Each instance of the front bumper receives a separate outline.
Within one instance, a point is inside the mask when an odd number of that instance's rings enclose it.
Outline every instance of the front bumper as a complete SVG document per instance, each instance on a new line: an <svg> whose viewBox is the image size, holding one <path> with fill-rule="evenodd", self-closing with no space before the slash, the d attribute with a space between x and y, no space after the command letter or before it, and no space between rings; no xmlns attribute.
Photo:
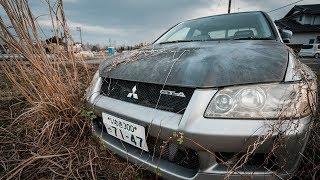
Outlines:
<svg viewBox="0 0 320 180"><path fill-rule="evenodd" d="M204 171L197 170L193 170L179 166L165 160L157 158L153 158L151 154L140 150L128 144L126 144L102 131L96 124L93 127L94 133L102 142L105 146L113 152L120 156L137 165L145 168L149 170L154 171L157 175L162 176L169 179L205 179L224 179L227 172L227 168L223 166L216 164ZM243 179L247 178L252 179L276 179L276 177L280 177L286 179L290 177L290 174L278 174L275 176L273 172L259 171L252 172L248 171L240 171L230 176L231 179Z"/></svg>
<svg viewBox="0 0 320 180"><path fill-rule="evenodd" d="M278 176L285 178L289 177L299 163L300 155L303 151L308 138L308 129L311 122L311 118L307 117L297 120L283 120L281 124L274 120L246 120L208 119L203 117L203 115L208 103L216 92L215 90L196 90L184 114L183 115L149 108L117 100L103 96L97 95L90 103L94 108L95 112L101 117L101 113L104 112L144 126L148 128L149 135L161 139L166 140L175 133L183 134L188 140L183 140L183 145L196 151L199 156L199 169L189 169L160 158L155 158L150 154L124 143L117 139L107 134L99 124L94 123L93 128L96 136L100 138L105 145L114 152L122 157L152 170L167 178L190 179L224 178L229 171L228 167L223 164L219 163L213 153L239 153L244 151L258 139L270 133L270 129L276 128L278 130L272 133L269 138L258 147L255 153L261 154L270 152L273 144L273 140L278 137L279 133L283 134L286 138L282 143L284 148L280 148L275 153L282 157L286 163L282 165L282 170L275 173L271 170L265 167L244 166L231 175L230 178L241 179L245 177L259 179L271 178L272 179Z"/></svg>

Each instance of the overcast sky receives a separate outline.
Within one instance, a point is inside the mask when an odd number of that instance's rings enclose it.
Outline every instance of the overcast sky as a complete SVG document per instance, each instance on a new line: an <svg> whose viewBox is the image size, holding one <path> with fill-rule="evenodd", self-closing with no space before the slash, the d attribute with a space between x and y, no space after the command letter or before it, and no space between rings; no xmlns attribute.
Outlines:
<svg viewBox="0 0 320 180"><path fill-rule="evenodd" d="M64 0L65 12L68 19L68 23L72 32L75 41L80 41L79 34L75 31L77 26L81 26L83 33L83 42L98 43L102 45L107 45L110 38L119 45L132 45L141 42L151 42L172 26L179 22L193 18L218 14L227 13L227 8L228 0ZM296 0L232 0L232 12L251 11L258 10L267 11L298 1ZM36 15L42 15L47 13L43 6L42 0L31 0L30 3ZM293 5L269 14L274 19L278 19L284 16L293 6ZM47 18L43 16L39 18L39 22L45 29L50 23L45 19ZM297 4L314 4L319 3L319 0L305 0Z"/></svg>

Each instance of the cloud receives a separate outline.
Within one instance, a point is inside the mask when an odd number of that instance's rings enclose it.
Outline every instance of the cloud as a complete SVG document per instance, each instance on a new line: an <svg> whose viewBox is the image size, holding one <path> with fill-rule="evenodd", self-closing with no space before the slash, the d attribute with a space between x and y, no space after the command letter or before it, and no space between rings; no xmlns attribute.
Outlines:
<svg viewBox="0 0 320 180"><path fill-rule="evenodd" d="M66 2L64 7L69 26L73 34L78 38L78 34L75 30L78 25L83 29L83 38L85 42L98 43L106 43L109 38L119 43L134 44L141 42L151 42L172 26L182 21L199 17L227 13L228 1L226 0L148 0L141 0L137 1L131 0L63 0ZM255 0L232 0L231 12L237 12L261 10L267 12L271 10L286 5L296 0L265 0L261 1ZM294 5L270 13L270 16L275 20L283 17ZM30 1L34 10L38 12L37 14L46 14L46 8L36 1ZM306 0L297 4L316 4L320 0ZM39 21L42 26L46 25L48 30L51 26L51 22Z"/></svg>
<svg viewBox="0 0 320 180"><path fill-rule="evenodd" d="M109 28L97 25L92 25L86 24L75 22L69 22L69 27L72 28L81 27L82 30L92 33L102 34L106 34L123 35L125 33L123 29L115 28Z"/></svg>
<svg viewBox="0 0 320 180"><path fill-rule="evenodd" d="M126 32L122 29L118 28L108 28L103 26L97 25L92 25L78 22L68 21L69 28L74 31L77 27L81 27L81 30L88 33L91 33L103 35L124 35L128 32ZM52 26L52 22L49 20L45 20L41 19L43 20L38 20L38 24L42 27L51 28Z"/></svg>

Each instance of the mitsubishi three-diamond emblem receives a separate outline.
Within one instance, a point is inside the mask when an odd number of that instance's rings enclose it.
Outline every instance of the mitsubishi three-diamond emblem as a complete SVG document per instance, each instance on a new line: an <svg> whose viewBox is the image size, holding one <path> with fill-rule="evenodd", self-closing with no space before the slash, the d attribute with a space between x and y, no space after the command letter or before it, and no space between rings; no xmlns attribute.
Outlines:
<svg viewBox="0 0 320 180"><path fill-rule="evenodd" d="M132 89L132 93L130 93L126 96L129 98L133 97L134 99L138 99L138 94L137 96L136 91L137 89L135 85Z"/></svg>

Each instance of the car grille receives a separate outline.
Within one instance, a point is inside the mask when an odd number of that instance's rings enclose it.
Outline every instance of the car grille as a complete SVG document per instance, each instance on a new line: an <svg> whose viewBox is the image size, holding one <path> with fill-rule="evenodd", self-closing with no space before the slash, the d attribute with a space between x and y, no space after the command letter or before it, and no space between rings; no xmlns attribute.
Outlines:
<svg viewBox="0 0 320 180"><path fill-rule="evenodd" d="M155 137L150 136L147 138L147 142L150 155L156 160L159 159L165 160L170 162L188 169L196 170L199 169L200 164L199 161L199 157L198 153L194 150L186 147L175 142L167 142Z"/></svg>
<svg viewBox="0 0 320 180"><path fill-rule="evenodd" d="M157 84L137 82L122 80L112 79L108 78L104 78L102 83L101 94L108 97L140 105L148 107L155 108L176 113L183 114L189 102L194 91L193 87L191 88L168 86L163 87L163 85ZM161 90L167 90L173 92L178 93L174 95L163 94L159 95Z"/></svg>

